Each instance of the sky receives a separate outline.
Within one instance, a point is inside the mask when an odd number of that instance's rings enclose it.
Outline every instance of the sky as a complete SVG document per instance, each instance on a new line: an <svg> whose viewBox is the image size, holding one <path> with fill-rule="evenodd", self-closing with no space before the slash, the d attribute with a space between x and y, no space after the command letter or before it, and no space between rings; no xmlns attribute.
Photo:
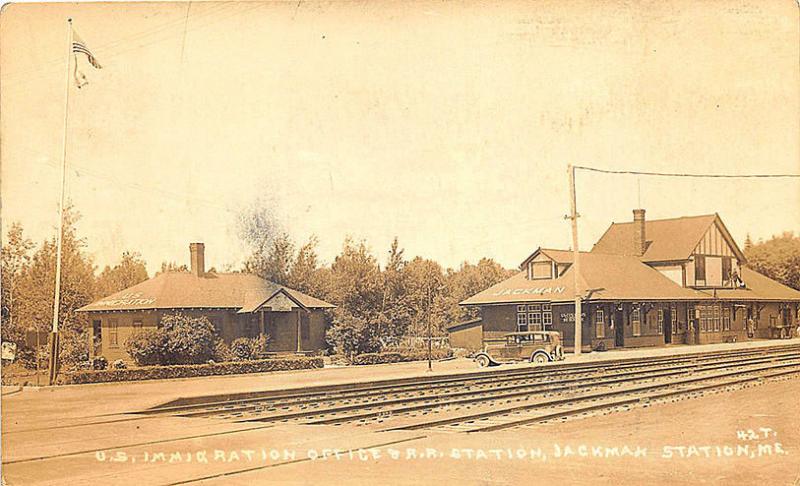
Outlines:
<svg viewBox="0 0 800 486"><path fill-rule="evenodd" d="M118 262L124 250L140 251L152 274L164 260L188 264L188 243L205 242L207 267L238 267L246 253L236 231L237 214L257 202L271 206L290 235L300 243L316 234L322 262L331 263L346 236L365 240L382 262L395 235L409 257L419 255L452 267L487 256L512 268L538 247L570 247L568 164L623 170L737 174L800 173L800 39L795 1L498 2L154 3L6 5L0 15L0 193L3 236L16 220L37 243L56 234L67 74L67 16L104 68L98 71L77 60L89 84L78 90L71 82L67 115L67 195L82 216L77 228L99 268ZM644 207L650 219L718 212L740 246L748 233L755 240L790 230L800 234L800 182L796 179L707 180L606 175L577 172L580 247L588 250L612 222L630 221L634 207Z"/></svg>

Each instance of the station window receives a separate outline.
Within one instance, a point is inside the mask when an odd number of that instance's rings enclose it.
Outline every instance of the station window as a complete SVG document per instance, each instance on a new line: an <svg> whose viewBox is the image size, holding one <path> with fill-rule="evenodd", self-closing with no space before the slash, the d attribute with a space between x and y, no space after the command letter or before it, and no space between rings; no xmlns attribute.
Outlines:
<svg viewBox="0 0 800 486"><path fill-rule="evenodd" d="M697 306L695 309L695 315L699 322L699 328L701 332L707 332L707 312L705 306Z"/></svg>
<svg viewBox="0 0 800 486"><path fill-rule="evenodd" d="M553 322L552 317L552 311L551 306L548 302L548 304L542 304L542 321L544 329L546 330L551 327Z"/></svg>
<svg viewBox="0 0 800 486"><path fill-rule="evenodd" d="M118 327L119 329L118 319L114 318L115 319L109 319L109 347L116 347L119 345L118 340Z"/></svg>
<svg viewBox="0 0 800 486"><path fill-rule="evenodd" d="M696 307L696 315L699 315L700 329L703 332L711 332L720 331L722 322L722 310L720 305L701 305ZM730 316L728 313L728 330L730 327Z"/></svg>
<svg viewBox="0 0 800 486"><path fill-rule="evenodd" d="M712 316L712 312L710 306L703 306L702 311L702 319L704 323L703 327L706 332L712 331L713 327Z"/></svg>
<svg viewBox="0 0 800 486"><path fill-rule="evenodd" d="M676 306L671 306L670 309L671 331L672 334L677 334L678 331L677 326L678 328L677 319L677 310Z"/></svg>
<svg viewBox="0 0 800 486"><path fill-rule="evenodd" d="M723 330L726 331L730 331L731 329L731 309L728 307L726 307L722 309L722 320Z"/></svg>
<svg viewBox="0 0 800 486"><path fill-rule="evenodd" d="M520 307L524 310L522 312L518 312L517 317L517 323L518 331L523 332L528 331L528 325L527 314L528 313L524 312L525 306L518 306L518 310Z"/></svg>
<svg viewBox="0 0 800 486"><path fill-rule="evenodd" d="M601 309L597 309L596 312L595 324L596 332L596 338L605 338L604 311Z"/></svg>
<svg viewBox="0 0 800 486"><path fill-rule="evenodd" d="M664 318L664 313L663 309L658 309L657 320L657 332L659 335L663 334Z"/></svg>
<svg viewBox="0 0 800 486"><path fill-rule="evenodd" d="M631 313L631 319L633 336L641 336L641 330L640 311L638 306L632 308Z"/></svg>
<svg viewBox="0 0 800 486"><path fill-rule="evenodd" d="M542 330L542 310L540 304L532 304L528 306L528 322L530 330L537 331Z"/></svg>

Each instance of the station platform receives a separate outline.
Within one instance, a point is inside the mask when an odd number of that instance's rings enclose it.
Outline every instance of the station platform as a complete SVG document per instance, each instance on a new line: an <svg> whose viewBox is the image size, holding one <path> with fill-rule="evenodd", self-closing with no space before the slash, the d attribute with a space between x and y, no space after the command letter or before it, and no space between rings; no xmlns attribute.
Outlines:
<svg viewBox="0 0 800 486"><path fill-rule="evenodd" d="M432 371L428 371L426 361L373 365L332 367L310 370L301 370L254 374L78 385L66 385L51 387L24 387L21 392L3 396L4 421L10 418L23 420L46 417L57 408L57 415L61 418L124 413L156 406L175 399L201 396L240 393L407 378L452 375L528 367L533 365L523 362L480 369L470 358L458 358L433 362ZM545 367L565 363L587 363L630 358L655 357L763 347L800 344L800 338L702 345L679 345L585 353L579 356L568 354L563 362L540 365Z"/></svg>

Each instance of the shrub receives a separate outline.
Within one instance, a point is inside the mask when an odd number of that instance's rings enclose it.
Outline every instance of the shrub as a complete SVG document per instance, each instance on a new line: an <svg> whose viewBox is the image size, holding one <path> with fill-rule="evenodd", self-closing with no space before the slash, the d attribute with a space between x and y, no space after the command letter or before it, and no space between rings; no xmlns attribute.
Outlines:
<svg viewBox="0 0 800 486"><path fill-rule="evenodd" d="M99 371L81 371L59 375L59 382L63 384L78 384L159 379L181 378L205 376L239 374L319 368L323 368L323 358L298 356L290 358L278 358L250 361L242 361L223 363L161 366L154 366L126 369L114 369Z"/></svg>
<svg viewBox="0 0 800 486"><path fill-rule="evenodd" d="M15 359L15 363L17 363L27 369L36 369L36 363L35 350L30 348L18 348Z"/></svg>
<svg viewBox="0 0 800 486"><path fill-rule="evenodd" d="M62 369L72 369L78 367L80 363L85 363L89 361L88 342L88 337L85 332L64 331L59 334L59 364Z"/></svg>
<svg viewBox="0 0 800 486"><path fill-rule="evenodd" d="M367 353L354 356L351 360L352 364L357 365L392 363L427 360L428 356L427 350L417 350L413 351L398 352L396 351L391 352L371 353ZM448 349L433 349L430 357L434 360L444 359L452 356L452 350Z"/></svg>
<svg viewBox="0 0 800 486"><path fill-rule="evenodd" d="M190 317L180 313L164 315L161 320L161 326L160 330L166 334L166 348L162 363L167 364L189 364L202 363L212 359L217 338L213 324L205 316L195 317Z"/></svg>
<svg viewBox="0 0 800 486"><path fill-rule="evenodd" d="M210 361L215 362L228 362L233 360L233 356L231 353L230 348L224 340L218 339L214 346L213 357Z"/></svg>
<svg viewBox="0 0 800 486"><path fill-rule="evenodd" d="M334 319L332 324L326 332L326 339L329 344L334 347L335 352L350 357L361 354L378 352L381 346L380 342L375 333L376 326L366 320L344 313L339 313Z"/></svg>
<svg viewBox="0 0 800 486"><path fill-rule="evenodd" d="M418 350L410 352L403 353L404 357L406 358L405 361L413 361L428 360L428 353L426 349L424 350ZM432 349L431 358L434 360L439 360L449 358L453 356L452 349L435 348Z"/></svg>
<svg viewBox="0 0 800 486"><path fill-rule="evenodd" d="M406 361L401 353L393 352L387 352L383 353L366 353L354 356L352 359L352 364L359 365L391 363Z"/></svg>
<svg viewBox="0 0 800 486"><path fill-rule="evenodd" d="M126 369L127 367L126 363L121 359L118 359L113 362L113 369L117 370L120 369Z"/></svg>
<svg viewBox="0 0 800 486"><path fill-rule="evenodd" d="M190 317L180 313L176 313L163 316L158 329L145 330L134 334L126 341L125 349L138 365L175 364L194 364L206 362L216 357L218 352L225 351L217 349L219 339L215 333L214 327L206 317Z"/></svg>
<svg viewBox="0 0 800 486"><path fill-rule="evenodd" d="M254 338L239 338L233 341L230 346L230 354L234 360L251 360L260 359L266 351L269 339L268 336L261 335Z"/></svg>
<svg viewBox="0 0 800 486"><path fill-rule="evenodd" d="M103 370L107 369L108 365L108 361L105 357L101 356L97 356L92 359L92 369L97 370Z"/></svg>
<svg viewBox="0 0 800 486"><path fill-rule="evenodd" d="M126 351L138 365L156 365L163 362L166 349L166 345L167 335L160 329L148 329L134 334L126 341L125 346Z"/></svg>

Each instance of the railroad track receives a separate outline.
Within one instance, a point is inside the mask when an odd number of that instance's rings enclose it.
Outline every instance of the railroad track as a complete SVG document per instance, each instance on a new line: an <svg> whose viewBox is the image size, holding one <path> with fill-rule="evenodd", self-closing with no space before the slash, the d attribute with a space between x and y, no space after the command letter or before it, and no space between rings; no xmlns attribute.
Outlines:
<svg viewBox="0 0 800 486"><path fill-rule="evenodd" d="M621 410L628 410L637 406L647 406L662 401L670 401L701 396L709 392L730 391L749 385L755 385L766 380L793 375L800 373L800 360L796 360L778 365L770 365L750 370L721 373L710 376L683 379L672 382L623 387L617 390L583 394L550 400L538 400L528 404L418 423L407 426L394 427L390 430L407 430L426 429L443 432L487 432L559 421L572 417L605 414Z"/></svg>
<svg viewBox="0 0 800 486"><path fill-rule="evenodd" d="M558 363L543 367L506 369L443 376L407 378L360 383L321 386L295 389L195 397L178 399L137 413L152 414L182 414L195 410L212 412L272 402L284 404L314 403L324 399L334 400L378 396L382 399L388 394L438 390L447 387L456 387L484 385L512 380L551 378L556 372L561 376L568 374L575 376L588 376L598 373L604 373L675 364L708 361L724 357L765 355L777 351L800 350L800 345L792 345L740 350L722 351L653 358L631 358L588 363Z"/></svg>
<svg viewBox="0 0 800 486"><path fill-rule="evenodd" d="M570 417L586 416L743 386L800 373L800 345L794 345L652 358L634 358L592 363L571 363L444 376L319 387L297 390L243 394L226 397L206 397L175 401L141 412L145 414L168 414L183 417L201 417L246 422L328 425L350 424L376 426L384 430L429 429L452 432L480 432L557 421Z"/></svg>

